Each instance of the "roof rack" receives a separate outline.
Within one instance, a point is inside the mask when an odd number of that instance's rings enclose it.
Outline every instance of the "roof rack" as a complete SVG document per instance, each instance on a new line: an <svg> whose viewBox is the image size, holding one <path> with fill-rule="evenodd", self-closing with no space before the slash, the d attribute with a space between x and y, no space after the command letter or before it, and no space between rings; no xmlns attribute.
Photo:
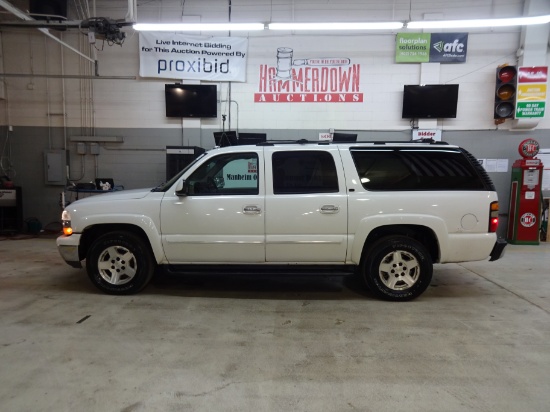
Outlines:
<svg viewBox="0 0 550 412"><path fill-rule="evenodd" d="M314 144L318 145L341 144L352 144L356 145L365 144L384 145L389 144L398 144L417 143L445 145L448 145L449 143L441 141L436 141L429 138L420 139L405 141L367 141L347 142L343 142L319 141L320 140L313 141L305 139L291 140L267 140L263 142L257 143L256 146L270 146L286 144Z"/></svg>
<svg viewBox="0 0 550 412"><path fill-rule="evenodd" d="M256 144L258 146L272 146L276 144L328 144L328 142L322 141L310 141L306 139L299 139L297 140L266 140L265 142L261 142Z"/></svg>
<svg viewBox="0 0 550 412"><path fill-rule="evenodd" d="M447 145L450 143L442 141L437 141L433 139L429 138L423 138L421 139L416 139L411 141L411 142L416 143L423 143L438 144Z"/></svg>

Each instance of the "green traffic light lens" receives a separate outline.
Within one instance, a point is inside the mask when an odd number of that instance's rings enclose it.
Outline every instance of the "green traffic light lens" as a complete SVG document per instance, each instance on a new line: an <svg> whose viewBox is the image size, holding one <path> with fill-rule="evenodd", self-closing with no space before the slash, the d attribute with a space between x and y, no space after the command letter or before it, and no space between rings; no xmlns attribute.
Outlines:
<svg viewBox="0 0 550 412"><path fill-rule="evenodd" d="M507 118L511 116L513 114L514 110L514 106L509 102L504 102L497 105L495 111L496 115L501 118Z"/></svg>

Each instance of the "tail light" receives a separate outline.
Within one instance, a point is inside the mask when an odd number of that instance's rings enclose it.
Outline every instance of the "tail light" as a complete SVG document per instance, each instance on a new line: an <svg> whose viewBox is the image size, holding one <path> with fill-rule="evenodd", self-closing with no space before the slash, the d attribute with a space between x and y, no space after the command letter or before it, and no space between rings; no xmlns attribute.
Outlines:
<svg viewBox="0 0 550 412"><path fill-rule="evenodd" d="M498 202L495 201L490 204L489 229L488 227L490 233L494 233L497 231L498 225L498 213L499 209Z"/></svg>

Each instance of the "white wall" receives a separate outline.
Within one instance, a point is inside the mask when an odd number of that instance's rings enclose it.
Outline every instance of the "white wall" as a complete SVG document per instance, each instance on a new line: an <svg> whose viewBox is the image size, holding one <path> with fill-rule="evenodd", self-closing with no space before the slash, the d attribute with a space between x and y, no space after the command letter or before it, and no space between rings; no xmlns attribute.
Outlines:
<svg viewBox="0 0 550 412"><path fill-rule="evenodd" d="M395 64L395 32L360 34L347 32L303 34L265 31L231 34L250 38L246 83L231 83L232 99L238 103L239 110L232 110L231 124L243 129L317 129L400 130L409 128L409 121L400 117L403 84L418 84L420 80L420 64ZM179 119L167 119L164 114L163 84L171 81L138 77L137 80L100 80L90 81L35 78L5 78L6 94L2 123L17 126L48 126L130 128L154 127L161 128L181 128ZM300 21L407 20L410 13L413 19L432 18L445 19L518 16L522 14L523 0L497 1L421 1L396 0L392 2L362 1L281 0L277 1L236 0L232 2L232 21ZM260 64L275 65L276 49L282 46L293 48L295 58L330 57L348 57L361 66L360 88L365 97L363 103L316 104L312 103L272 104L253 103L253 95L258 89ZM495 68L502 63L516 64L516 54L520 40L520 28L472 30L469 35L467 62L462 64L441 64L439 70L440 83L460 83L458 118L438 122L438 127L448 130L494 130L493 113ZM4 69L6 73L90 74L91 66L75 54L35 31L7 30L2 35ZM138 22L187 20L224 21L228 19L228 2L223 0L186 0L182 15L181 1L145 1L138 8ZM138 37L131 29L126 29L128 37L123 46L107 46L97 52L100 74L104 76L137 76L139 68ZM97 15L123 19L128 8L125 0L107 1L97 1ZM73 30L62 35L65 41L88 54L90 49L84 36ZM221 128L221 117L216 120L184 120L183 127L213 129ZM219 83L220 99L227 99L228 83ZM539 123L538 129L550 129L550 116ZM512 125L509 120L499 129L507 129ZM227 112L227 104L220 104L220 111ZM93 94L88 89L93 82Z"/></svg>

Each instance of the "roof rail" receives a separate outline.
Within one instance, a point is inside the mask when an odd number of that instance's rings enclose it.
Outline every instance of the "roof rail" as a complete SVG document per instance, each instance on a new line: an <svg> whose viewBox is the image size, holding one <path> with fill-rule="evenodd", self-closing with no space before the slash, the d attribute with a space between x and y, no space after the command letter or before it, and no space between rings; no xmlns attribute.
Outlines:
<svg viewBox="0 0 550 412"><path fill-rule="evenodd" d="M324 141L312 141L305 139L299 139L297 140L268 140L264 142L257 143L256 145L259 146L272 146L276 144L328 144L328 142Z"/></svg>
<svg viewBox="0 0 550 412"><path fill-rule="evenodd" d="M318 145L341 144L352 144L356 145L365 144L384 145L389 144L394 144L425 143L431 144L448 145L449 143L441 141L436 141L429 138L421 139L403 141L368 141L346 142L332 142L327 140L321 141L317 140L313 141L305 139L289 140L266 140L266 141L257 143L256 146L268 146L288 144L314 144Z"/></svg>
<svg viewBox="0 0 550 412"><path fill-rule="evenodd" d="M437 144L448 145L449 143L441 141L437 141L433 139L429 138L424 138L420 139L416 139L411 141L414 143L424 143Z"/></svg>

